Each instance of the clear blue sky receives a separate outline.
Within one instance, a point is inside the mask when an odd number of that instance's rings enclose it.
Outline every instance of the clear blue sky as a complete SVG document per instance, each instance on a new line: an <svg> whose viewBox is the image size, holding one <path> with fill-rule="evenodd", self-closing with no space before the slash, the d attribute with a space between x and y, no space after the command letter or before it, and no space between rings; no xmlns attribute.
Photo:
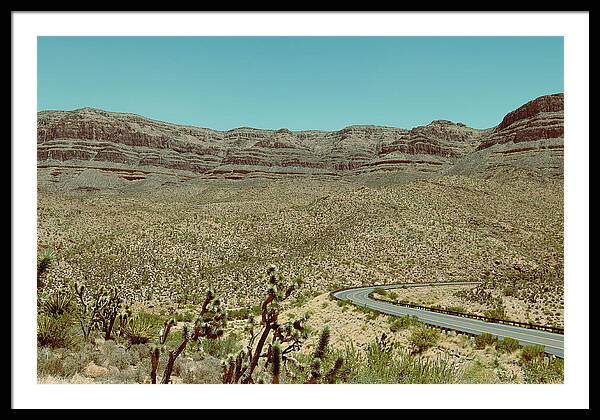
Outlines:
<svg viewBox="0 0 600 420"><path fill-rule="evenodd" d="M496 126L505 114L535 97L563 91L563 37L38 37L38 110L58 109L69 110L88 106L112 111L136 113L154 119L224 130L239 127L337 130L352 124L372 124L408 128L429 123L432 119L447 119L479 128Z"/></svg>

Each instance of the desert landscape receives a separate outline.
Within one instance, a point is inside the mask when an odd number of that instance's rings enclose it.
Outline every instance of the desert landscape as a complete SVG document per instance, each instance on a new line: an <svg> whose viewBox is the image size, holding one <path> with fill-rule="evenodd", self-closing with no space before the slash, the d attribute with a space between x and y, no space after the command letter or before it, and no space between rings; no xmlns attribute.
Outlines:
<svg viewBox="0 0 600 420"><path fill-rule="evenodd" d="M563 359L545 353L543 346L522 346L512 339L439 330L412 317L392 317L333 298L331 291L357 286L478 279L478 285L388 289L378 298L563 329L563 94L537 97L502 118L496 127L480 130L442 119L411 129L374 126L351 126L335 132L244 129L221 131L159 122L136 115L85 108L72 111L40 111L38 119L38 382L45 383L536 383L563 382Z"/></svg>

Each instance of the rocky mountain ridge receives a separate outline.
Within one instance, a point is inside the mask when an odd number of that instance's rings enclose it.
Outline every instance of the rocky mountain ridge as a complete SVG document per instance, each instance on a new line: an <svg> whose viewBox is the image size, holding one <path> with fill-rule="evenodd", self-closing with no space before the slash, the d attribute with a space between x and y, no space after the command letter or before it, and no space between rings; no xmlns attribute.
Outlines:
<svg viewBox="0 0 600 420"><path fill-rule="evenodd" d="M446 120L434 120L430 124L410 129L365 125L349 126L337 131L291 131L285 128L270 130L243 127L225 131L166 123L131 114L84 108L72 111L42 111L38 113L37 142L38 175L41 183L58 185L64 183L77 187L105 185L109 188L149 181L152 185L183 182L196 178L222 178L235 179L257 177L304 176L335 177L392 171L420 175L455 173L493 175L498 168L507 167L518 154L517 164L546 172L551 167L550 176L562 176L562 168L557 168L556 157L562 158L563 130L563 94L541 96L508 114L497 127L485 130L472 128ZM552 162L538 162L539 153L543 155L550 153Z"/></svg>

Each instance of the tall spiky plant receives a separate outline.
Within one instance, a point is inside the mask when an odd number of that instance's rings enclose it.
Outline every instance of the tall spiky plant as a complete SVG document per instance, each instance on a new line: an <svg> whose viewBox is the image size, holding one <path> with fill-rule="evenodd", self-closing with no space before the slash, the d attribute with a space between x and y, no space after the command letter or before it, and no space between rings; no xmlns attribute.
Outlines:
<svg viewBox="0 0 600 420"><path fill-rule="evenodd" d="M54 251L50 249L44 249L37 257L37 287L42 289L45 285L44 279L48 270L52 264L56 261L57 257Z"/></svg>
<svg viewBox="0 0 600 420"><path fill-rule="evenodd" d="M78 316L81 328L85 339L88 340L92 332L96 330L102 331L106 340L111 339L114 325L121 308L123 302L119 294L119 289L115 286L108 288L102 286L96 294L90 296L86 291L85 285L75 282L74 287L75 293L79 307Z"/></svg>
<svg viewBox="0 0 600 420"><path fill-rule="evenodd" d="M247 331L250 335L246 349L243 355L243 360L233 359L233 364L225 364L223 379L227 383L254 383L253 374L261 357L266 359L265 367L268 367L269 363L273 363L273 345L277 340L281 347L280 358L285 367L288 353L299 349L301 341L306 337L306 330L304 325L305 317L290 322L282 323L278 322L281 302L289 298L292 293L300 286L300 280L288 281L278 273L275 266L271 265L267 270L267 279L268 285L266 295L261 305L261 329L256 330L256 325L252 316L249 317ZM271 341L266 352L263 351L270 336Z"/></svg>
<svg viewBox="0 0 600 420"><path fill-rule="evenodd" d="M322 368L323 362L327 356L330 337L330 330L329 326L325 326L320 335L318 343L312 355L311 361L309 365L309 374L305 383L309 384L324 383L335 383L336 377L343 365L344 361L342 357L338 357L335 361L332 368L326 373L324 373Z"/></svg>
<svg viewBox="0 0 600 420"><path fill-rule="evenodd" d="M176 360L185 349L190 341L199 343L202 338L219 338L223 336L226 323L226 312L220 300L212 289L209 289L201 306L198 317L195 321L191 330L186 323L184 324L182 334L182 340L178 347L174 350L168 350L168 357L167 364L163 373L161 383L166 384L170 383L173 369ZM159 333L159 345L153 347L151 355L151 378L154 378L152 383L156 383L156 371L158 367L158 356L156 356L156 351L165 350L164 346L171 330L177 323L176 319L172 318L165 322Z"/></svg>
<svg viewBox="0 0 600 420"><path fill-rule="evenodd" d="M322 331L320 335L317 347L315 349L313 356L315 358L323 359L327 350L327 347L329 343L330 337L330 326L325 326Z"/></svg>
<svg viewBox="0 0 600 420"><path fill-rule="evenodd" d="M272 384L280 384L281 358L282 354L281 344L279 341L275 341L272 345L271 349L272 353L271 355L272 375Z"/></svg>

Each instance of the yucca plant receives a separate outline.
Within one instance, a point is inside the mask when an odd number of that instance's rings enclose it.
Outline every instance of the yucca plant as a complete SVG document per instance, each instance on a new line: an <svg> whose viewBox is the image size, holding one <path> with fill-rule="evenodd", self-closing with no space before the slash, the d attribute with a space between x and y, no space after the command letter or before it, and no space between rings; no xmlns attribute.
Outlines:
<svg viewBox="0 0 600 420"><path fill-rule="evenodd" d="M124 334L128 341L132 344L144 344L150 341L152 337L152 331L153 325L148 318L144 317L137 315L139 316L134 316L128 319L126 324L124 328Z"/></svg>
<svg viewBox="0 0 600 420"><path fill-rule="evenodd" d="M57 317L70 312L72 308L73 295L69 291L65 289L59 289L45 300L42 305L44 312L53 317Z"/></svg>
<svg viewBox="0 0 600 420"><path fill-rule="evenodd" d="M40 288L45 287L44 278L50 266L55 262L57 258L55 252L50 249L44 249L37 257L37 287Z"/></svg>

